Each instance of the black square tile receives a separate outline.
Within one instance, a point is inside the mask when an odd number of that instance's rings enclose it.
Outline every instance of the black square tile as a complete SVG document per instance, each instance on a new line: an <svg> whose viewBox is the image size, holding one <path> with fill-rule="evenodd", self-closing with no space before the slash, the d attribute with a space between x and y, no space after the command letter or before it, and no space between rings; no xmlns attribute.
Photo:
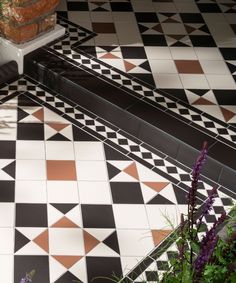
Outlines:
<svg viewBox="0 0 236 283"><path fill-rule="evenodd" d="M201 14L199 13L180 13L180 16L184 24L185 23L205 23L203 18Z"/></svg>
<svg viewBox="0 0 236 283"><path fill-rule="evenodd" d="M86 228L115 228L115 224L112 206L110 205L81 205L83 222L83 226Z"/></svg>
<svg viewBox="0 0 236 283"><path fill-rule="evenodd" d="M159 21L159 20L156 13L148 12L137 12L136 14L135 12L136 19L138 23L141 22L154 23L158 23Z"/></svg>
<svg viewBox="0 0 236 283"><path fill-rule="evenodd" d="M50 282L49 277L49 261L48 256L40 255L35 256L27 255L15 255L14 258L14 281L15 283L19 283L21 279L25 276L27 272L29 273L30 271L35 270L36 272L34 277L33 278L32 282L37 283L48 283Z"/></svg>
<svg viewBox="0 0 236 283"><path fill-rule="evenodd" d="M0 141L0 159L15 159L15 141Z"/></svg>
<svg viewBox="0 0 236 283"><path fill-rule="evenodd" d="M197 3L197 5L199 9L202 13L221 13L221 9L219 7L216 3Z"/></svg>
<svg viewBox="0 0 236 283"><path fill-rule="evenodd" d="M152 35L144 34L146 35L142 35L142 39L145 46L167 46L167 43L164 35Z"/></svg>
<svg viewBox="0 0 236 283"><path fill-rule="evenodd" d="M148 87L155 87L155 82L152 74L150 73L151 74L139 73L132 73L133 76L138 79L138 83L142 83L144 82L150 86Z"/></svg>
<svg viewBox="0 0 236 283"><path fill-rule="evenodd" d="M216 44L212 36L198 35L189 35L189 37L191 41L193 46L196 47L216 47Z"/></svg>
<svg viewBox="0 0 236 283"><path fill-rule="evenodd" d="M105 283L105 281L111 281L104 278L113 278L111 277L115 276L118 278L122 278L122 273L121 262L119 257L86 257L87 270L88 276L88 282Z"/></svg>
<svg viewBox="0 0 236 283"><path fill-rule="evenodd" d="M112 2L110 3L112 11L117 12L126 12L133 11L131 3L127 2Z"/></svg>
<svg viewBox="0 0 236 283"><path fill-rule="evenodd" d="M47 205L45 204L27 204L17 203L16 206L16 226L19 227L46 227L48 226L47 213Z"/></svg>
<svg viewBox="0 0 236 283"><path fill-rule="evenodd" d="M18 123L17 132L17 139L20 140L44 140L44 125L39 123Z"/></svg>
<svg viewBox="0 0 236 283"><path fill-rule="evenodd" d="M75 2L67 1L67 5L68 11L89 11L88 3L86 2Z"/></svg>
<svg viewBox="0 0 236 283"><path fill-rule="evenodd" d="M167 271L169 269L168 262L166 261L157 261L157 264L158 270Z"/></svg>
<svg viewBox="0 0 236 283"><path fill-rule="evenodd" d="M15 196L15 182L13 181L7 181L4 180L0 181L0 202L14 202Z"/></svg>
<svg viewBox="0 0 236 283"><path fill-rule="evenodd" d="M236 105L236 90L213 90L213 92L219 105Z"/></svg>
<svg viewBox="0 0 236 283"><path fill-rule="evenodd" d="M122 54L123 58L129 58L129 59L133 58L136 59L134 58L141 59L145 59L147 58L144 47L121 47L123 46L120 47Z"/></svg>
<svg viewBox="0 0 236 283"><path fill-rule="evenodd" d="M25 95L23 94L19 96L18 99L18 104L19 108L21 106L30 106L32 107L39 106L39 103L36 102L32 100L28 97Z"/></svg>
<svg viewBox="0 0 236 283"><path fill-rule="evenodd" d="M110 182L111 189L113 201L115 203L119 203L119 204L123 203L130 204L143 204L144 202L141 190L140 184L137 182Z"/></svg>
<svg viewBox="0 0 236 283"><path fill-rule="evenodd" d="M225 60L236 60L236 48L219 48L222 55Z"/></svg>

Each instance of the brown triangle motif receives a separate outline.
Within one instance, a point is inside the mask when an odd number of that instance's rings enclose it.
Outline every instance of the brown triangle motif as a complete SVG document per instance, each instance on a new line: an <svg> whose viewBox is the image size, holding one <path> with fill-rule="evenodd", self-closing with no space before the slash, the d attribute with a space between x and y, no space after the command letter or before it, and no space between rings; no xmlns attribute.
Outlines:
<svg viewBox="0 0 236 283"><path fill-rule="evenodd" d="M216 105L214 103L202 97L198 99L192 104L195 105Z"/></svg>
<svg viewBox="0 0 236 283"><path fill-rule="evenodd" d="M104 59L119 59L121 58L111 53L107 53L99 58Z"/></svg>
<svg viewBox="0 0 236 283"><path fill-rule="evenodd" d="M158 24L153 27L151 28L154 30L158 32L163 33L163 30L161 25L159 24Z"/></svg>
<svg viewBox="0 0 236 283"><path fill-rule="evenodd" d="M170 182L143 182L143 184L144 184L150 188L157 192L159 192L165 188L169 183Z"/></svg>
<svg viewBox="0 0 236 283"><path fill-rule="evenodd" d="M197 29L193 27L188 25L184 25L187 32L190 33L191 33Z"/></svg>
<svg viewBox="0 0 236 283"><path fill-rule="evenodd" d="M48 123L46 124L55 130L58 131L58 132L62 130L68 126L69 126L69 124L57 123Z"/></svg>
<svg viewBox="0 0 236 283"><path fill-rule="evenodd" d="M135 68L137 66L125 60L124 61L124 65L127 72Z"/></svg>
<svg viewBox="0 0 236 283"><path fill-rule="evenodd" d="M138 180L139 180L139 177L137 169L136 164L134 161L133 163L128 166L128 167L123 170L123 172L124 172L129 175Z"/></svg>
<svg viewBox="0 0 236 283"><path fill-rule="evenodd" d="M94 248L100 243L100 241L87 232L85 231L83 231L84 240L84 244L85 252L86 254L92 250Z"/></svg>
<svg viewBox="0 0 236 283"><path fill-rule="evenodd" d="M235 113L229 110L222 107L220 107L222 113L226 122L227 122L236 115Z"/></svg>
<svg viewBox="0 0 236 283"><path fill-rule="evenodd" d="M90 2L93 3L94 5L101 6L103 5L107 2Z"/></svg>
<svg viewBox="0 0 236 283"><path fill-rule="evenodd" d="M155 246L159 245L162 241L163 240L173 231L171 230L152 230L152 235L154 243Z"/></svg>
<svg viewBox="0 0 236 283"><path fill-rule="evenodd" d="M79 228L79 226L70 220L65 216L63 217L51 226L53 228Z"/></svg>
<svg viewBox="0 0 236 283"><path fill-rule="evenodd" d="M63 256L57 255L59 256L53 256L53 258L54 258L59 262L66 268L68 269L70 268L83 257L81 256Z"/></svg>
<svg viewBox="0 0 236 283"><path fill-rule="evenodd" d="M46 230L35 238L33 241L35 243L48 253L49 251L49 240L48 229Z"/></svg>
<svg viewBox="0 0 236 283"><path fill-rule="evenodd" d="M44 121L44 112L43 108L42 108L38 110L32 114L34 117L38 119L42 122Z"/></svg>

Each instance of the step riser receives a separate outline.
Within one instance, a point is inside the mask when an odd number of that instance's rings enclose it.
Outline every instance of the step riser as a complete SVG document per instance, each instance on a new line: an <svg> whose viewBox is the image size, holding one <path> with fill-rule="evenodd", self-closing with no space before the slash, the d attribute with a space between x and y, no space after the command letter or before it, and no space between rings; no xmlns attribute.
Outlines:
<svg viewBox="0 0 236 283"><path fill-rule="evenodd" d="M133 97L127 105L116 105L109 96L103 98L95 93L97 87L90 84L86 84L86 79L90 80L90 73L87 78L84 74L84 70L78 67L73 76L73 66L66 62L60 62L55 56L49 64L46 57L42 61L36 52L25 57L25 73L49 88L59 93L66 98L85 108L137 138L187 166L191 168L198 154L201 144L195 145L195 148L177 137L178 133L174 136L159 128L132 113L132 109L142 103L139 99ZM236 174L234 170L217 161L216 159L209 156L207 164L202 172L208 178L222 185L227 187L236 193ZM213 145L215 141L210 137L203 134L202 142L209 137L209 146ZM190 133L188 133L188 125L185 125L187 133L184 138L192 138ZM96 78L103 88L103 82L110 88L110 85ZM46 50L41 53L45 55ZM153 108L150 104L150 111ZM197 131L193 131L195 135Z"/></svg>

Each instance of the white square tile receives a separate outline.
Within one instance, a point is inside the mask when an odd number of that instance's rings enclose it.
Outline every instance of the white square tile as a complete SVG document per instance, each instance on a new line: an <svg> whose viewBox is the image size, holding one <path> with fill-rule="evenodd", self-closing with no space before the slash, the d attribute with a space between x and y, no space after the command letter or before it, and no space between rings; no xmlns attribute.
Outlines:
<svg viewBox="0 0 236 283"><path fill-rule="evenodd" d="M49 160L73 160L75 159L74 152L73 142L61 141L47 141L45 142L46 150L46 159Z"/></svg>
<svg viewBox="0 0 236 283"><path fill-rule="evenodd" d="M16 180L45 180L46 178L46 165L45 160L16 160Z"/></svg>
<svg viewBox="0 0 236 283"><path fill-rule="evenodd" d="M119 243L120 251L121 256L144 256L148 254L154 247L154 245L151 232L150 230L117 230L117 234Z"/></svg>
<svg viewBox="0 0 236 283"><path fill-rule="evenodd" d="M146 54L148 59L172 59L169 47L158 47L150 46L146 46L145 49Z"/></svg>
<svg viewBox="0 0 236 283"><path fill-rule="evenodd" d="M15 204L11 203L0 203L0 216L1 214L0 221L0 227L13 227L15 222Z"/></svg>
<svg viewBox="0 0 236 283"><path fill-rule="evenodd" d="M75 155L77 160L105 160L104 153L103 143L99 142L74 142Z"/></svg>
<svg viewBox="0 0 236 283"><path fill-rule="evenodd" d="M169 74L176 74L177 72L177 70L175 64L173 60L149 60L150 65L152 72L152 73Z"/></svg>
<svg viewBox="0 0 236 283"><path fill-rule="evenodd" d="M143 258L141 257L128 257L122 256L121 259L121 263L123 274L126 274L132 270Z"/></svg>
<svg viewBox="0 0 236 283"><path fill-rule="evenodd" d="M1 273L1 281L4 282L13 283L14 265L14 256L12 255L0 255L0 259Z"/></svg>
<svg viewBox="0 0 236 283"><path fill-rule="evenodd" d="M206 76L210 86L213 89L236 89L236 85L234 80L232 76L230 75L213 75L207 74Z"/></svg>
<svg viewBox="0 0 236 283"><path fill-rule="evenodd" d="M176 8L177 6L177 11L180 13L199 13L199 10L196 4L197 3L193 3L189 2L191 3L181 2L175 2Z"/></svg>
<svg viewBox="0 0 236 283"><path fill-rule="evenodd" d="M221 53L218 48L202 47L194 47L195 52L197 56L200 60L223 60L223 58Z"/></svg>
<svg viewBox="0 0 236 283"><path fill-rule="evenodd" d="M139 205L133 204L135 205L118 204L114 204L113 207L114 216L117 229L148 229L149 227L148 220L146 212L145 207L144 205Z"/></svg>
<svg viewBox="0 0 236 283"><path fill-rule="evenodd" d="M190 47L170 47L170 51L173 59L178 60L196 60L197 58L194 48Z"/></svg>
<svg viewBox="0 0 236 283"><path fill-rule="evenodd" d="M17 124L12 122L1 122L0 125L1 125L0 130L0 140L16 140L17 134Z"/></svg>
<svg viewBox="0 0 236 283"><path fill-rule="evenodd" d="M153 74L153 75L155 82L156 86L159 88L183 88L183 86L180 79L178 74Z"/></svg>
<svg viewBox="0 0 236 283"><path fill-rule="evenodd" d="M90 21L90 12L86 11L69 11L68 14L68 20L76 24L80 25L80 22L89 21Z"/></svg>
<svg viewBox="0 0 236 283"><path fill-rule="evenodd" d="M226 64L223 60L200 60L200 63L205 74L218 74L229 75L230 73L228 68Z"/></svg>
<svg viewBox="0 0 236 283"><path fill-rule="evenodd" d="M133 13L121 12L112 12L113 21L116 22L122 22L131 23L135 23L136 19L135 20L135 15Z"/></svg>
<svg viewBox="0 0 236 283"><path fill-rule="evenodd" d="M94 38L95 44L97 46L117 45L116 46L120 43L118 43L118 39L116 35L117 34L99 34Z"/></svg>
<svg viewBox="0 0 236 283"><path fill-rule="evenodd" d="M164 2L165 3L159 2L154 3L156 2L153 3L153 4L156 11L156 12L161 13L165 13L163 12L170 13L176 13L177 9L174 3Z"/></svg>
<svg viewBox="0 0 236 283"><path fill-rule="evenodd" d="M45 159L45 148L44 141L33 141L19 140L17 141L16 142L16 159Z"/></svg>
<svg viewBox="0 0 236 283"><path fill-rule="evenodd" d="M0 254L13 254L14 252L14 229L12 228L0 228Z"/></svg>
<svg viewBox="0 0 236 283"><path fill-rule="evenodd" d="M119 44L122 45L134 45L134 46L138 45L142 45L142 39L136 22L115 22L116 32L117 30L117 36L119 40ZM126 31L124 34L124 30Z"/></svg>
<svg viewBox="0 0 236 283"><path fill-rule="evenodd" d="M202 89L206 88L207 90L209 87L209 85L207 80L205 76L206 75L196 74L181 74L179 75L182 83L184 87L185 88Z"/></svg>
<svg viewBox="0 0 236 283"><path fill-rule="evenodd" d="M47 185L48 201L50 203L77 203L78 201L78 189L77 182L75 181L47 181Z"/></svg>
<svg viewBox="0 0 236 283"><path fill-rule="evenodd" d="M6 103L0 106L0 119L1 123L5 123L5 122L10 124L11 123L16 123L17 121L17 112L15 104L12 105L11 103Z"/></svg>
<svg viewBox="0 0 236 283"><path fill-rule="evenodd" d="M46 182L47 181L21 181L17 180L15 183L15 202L22 203L43 203L47 202Z"/></svg>
<svg viewBox="0 0 236 283"><path fill-rule="evenodd" d="M84 242L82 230L78 228L50 228L49 231L49 244L50 254L55 255L84 255Z"/></svg>
<svg viewBox="0 0 236 283"><path fill-rule="evenodd" d="M159 230L166 229L173 229L170 225L170 223L176 228L180 221L180 217L181 213L186 213L186 205L146 205L147 212L151 230L152 229L161 229Z"/></svg>
<svg viewBox="0 0 236 283"><path fill-rule="evenodd" d="M85 204L111 204L112 201L111 198L110 186L108 182L94 182L78 181L78 186L80 203Z"/></svg>
<svg viewBox="0 0 236 283"><path fill-rule="evenodd" d="M105 161L76 161L76 165L77 175L79 181L107 181L108 179L108 177L106 163Z"/></svg>
<svg viewBox="0 0 236 283"><path fill-rule="evenodd" d="M179 35L179 34L183 35L188 33L187 32L183 24L181 23L163 23L161 24L164 34Z"/></svg>
<svg viewBox="0 0 236 283"><path fill-rule="evenodd" d="M111 22L113 21L112 17L112 13L110 12L103 12L103 13L95 11L92 11L90 12L91 22Z"/></svg>

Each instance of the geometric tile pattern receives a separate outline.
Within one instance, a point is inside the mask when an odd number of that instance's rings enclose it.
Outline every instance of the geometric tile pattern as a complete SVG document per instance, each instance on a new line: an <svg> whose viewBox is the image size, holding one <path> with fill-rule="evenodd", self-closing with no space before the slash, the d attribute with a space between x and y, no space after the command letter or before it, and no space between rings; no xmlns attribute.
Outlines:
<svg viewBox="0 0 236 283"><path fill-rule="evenodd" d="M120 278L136 265L137 260L144 257L172 231L165 223L164 216L168 210L168 216L178 215L173 224L177 226L180 212L185 212L187 207L186 192L182 187L191 181L187 172L169 162L162 157L147 150L104 124L95 117L73 108L70 104L63 102L58 95L54 96L42 87L23 77L7 86L9 90L13 87L15 92L4 96L2 106L11 105L10 112L7 113L8 121L16 124L17 133L14 139L0 141L2 147L8 150L1 152L0 161L1 165L0 180L2 189L0 209L9 216L4 221L0 221L2 239L13 237L8 247L0 247L0 255L14 255L14 276L17 281L27 270L36 269L39 275L35 277L35 282L60 282L70 282L76 280L86 283L98 276L111 277L111 269ZM204 183L200 194L199 205L205 199L209 185ZM12 211L11 205L15 206L16 218ZM7 268L13 272L13 263ZM133 158L128 157L126 153L132 153ZM222 204L227 205L226 197Z"/></svg>
<svg viewBox="0 0 236 283"><path fill-rule="evenodd" d="M79 1L78 5L71 5L69 1L63 0L59 8L59 14L70 21L84 25L95 32L94 37L87 41L74 44L77 48L70 53L67 46L61 47L66 51L58 50L71 58L78 59L79 50L97 59L96 64L88 62L84 57L84 63L87 67L137 92L141 91L143 96L147 97L141 88L148 85L152 91L156 88L172 95L175 99L183 101L225 123L225 127L229 125L235 127L236 112L234 103L232 103L236 87L235 80L235 49L236 45L235 38L235 5L231 3L223 3L219 1L212 3L202 3L191 0L187 3L176 3L172 1L167 2L146 0L146 5L133 0L129 1L115 2L105 1L101 3L83 3ZM230 144L234 143L234 133L226 130L225 138ZM203 99L195 99L198 94L205 91L208 95ZM148 98L159 103L156 99L157 94L149 94ZM75 19L75 11L81 11L81 19ZM179 96L179 89L184 91L185 95ZM133 89L134 79L139 81ZM128 75L122 76L119 71L123 72ZM113 75L108 70L110 65ZM102 63L107 63L106 68ZM208 127L209 131L215 130ZM216 132L219 130L216 124ZM228 96L224 95L228 91ZM221 100L217 99L220 95Z"/></svg>

